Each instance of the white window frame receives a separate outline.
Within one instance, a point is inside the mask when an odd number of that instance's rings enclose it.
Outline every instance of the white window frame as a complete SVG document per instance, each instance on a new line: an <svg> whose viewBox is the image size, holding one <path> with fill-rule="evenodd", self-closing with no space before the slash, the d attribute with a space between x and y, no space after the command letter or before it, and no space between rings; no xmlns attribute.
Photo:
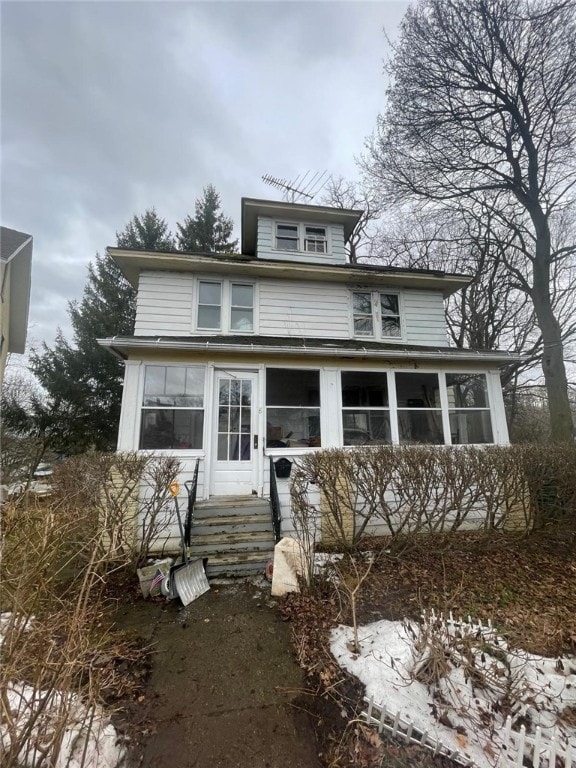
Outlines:
<svg viewBox="0 0 576 768"><path fill-rule="evenodd" d="M325 255L331 252L330 226L323 223L276 220L273 223L273 250L282 253L291 253L321 255ZM297 228L297 249L287 249L278 247L278 226L288 226ZM316 242L324 242L324 250L308 249L307 244L308 240ZM325 234L323 239L318 235L307 236L307 229L323 229Z"/></svg>
<svg viewBox="0 0 576 768"><path fill-rule="evenodd" d="M253 335L257 333L258 321L258 311L257 282L249 280L204 276L196 278L194 297L194 323L193 328L195 332L205 335L211 334L216 335L228 334L235 335ZM200 289L200 283L219 283L221 290L220 321L220 327L216 329L203 327L198 324ZM240 329L232 329L232 287L238 285L252 288L253 304L252 303L253 325L252 330Z"/></svg>
<svg viewBox="0 0 576 768"><path fill-rule="evenodd" d="M397 291L358 286L350 289L350 317L351 337L359 339L370 339L378 341L405 341L405 331L402 293ZM360 334L356 332L355 327L354 294L370 294L372 315L371 313L373 334ZM398 311L399 331L398 335L385 335L382 330L381 295L394 296L398 299ZM394 314L389 317L396 317Z"/></svg>

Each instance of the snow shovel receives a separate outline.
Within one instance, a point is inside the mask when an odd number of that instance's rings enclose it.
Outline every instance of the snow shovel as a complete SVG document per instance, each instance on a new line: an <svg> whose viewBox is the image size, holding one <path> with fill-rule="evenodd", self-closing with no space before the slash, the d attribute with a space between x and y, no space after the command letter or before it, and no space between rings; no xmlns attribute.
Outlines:
<svg viewBox="0 0 576 768"><path fill-rule="evenodd" d="M181 562L171 566L167 581L163 586L163 591L170 600L179 597L183 605L186 606L210 589L204 567L203 558L189 559L178 501L179 484L175 482L169 485L169 490L174 498L182 548Z"/></svg>

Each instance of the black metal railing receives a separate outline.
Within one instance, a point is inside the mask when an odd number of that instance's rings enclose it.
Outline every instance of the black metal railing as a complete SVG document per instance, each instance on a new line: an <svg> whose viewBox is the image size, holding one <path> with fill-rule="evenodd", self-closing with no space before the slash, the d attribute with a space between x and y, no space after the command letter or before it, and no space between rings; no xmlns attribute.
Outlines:
<svg viewBox="0 0 576 768"><path fill-rule="evenodd" d="M191 534L195 504L196 500L200 459L196 459L193 476L191 481L187 481L184 485L188 493L188 506L186 519L184 529L184 536L186 547L191 547Z"/></svg>
<svg viewBox="0 0 576 768"><path fill-rule="evenodd" d="M270 497L273 529L276 543L280 542L281 536L281 509L277 486L275 468L273 459L270 456Z"/></svg>

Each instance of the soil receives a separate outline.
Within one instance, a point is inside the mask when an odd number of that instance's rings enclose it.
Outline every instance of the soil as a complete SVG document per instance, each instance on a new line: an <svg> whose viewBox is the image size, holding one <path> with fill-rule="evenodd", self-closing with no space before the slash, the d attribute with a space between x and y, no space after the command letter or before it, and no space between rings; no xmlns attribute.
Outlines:
<svg viewBox="0 0 576 768"><path fill-rule="evenodd" d="M178 601L146 600L133 594L121 600L116 618L118 628L136 633L152 648L150 674L142 695L124 704L116 717L116 726L128 734L131 741L130 768L292 768L319 768L318 745L310 719L299 704L303 686L302 674L291 653L289 625L282 621L270 594L270 585L263 580L237 581L217 584L212 582L210 591L185 608Z"/></svg>

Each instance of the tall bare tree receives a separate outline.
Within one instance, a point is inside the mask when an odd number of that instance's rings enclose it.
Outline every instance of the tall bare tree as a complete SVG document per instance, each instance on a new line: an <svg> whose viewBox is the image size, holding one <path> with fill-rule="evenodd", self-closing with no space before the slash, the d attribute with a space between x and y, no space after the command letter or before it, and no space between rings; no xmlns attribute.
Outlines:
<svg viewBox="0 0 576 768"><path fill-rule="evenodd" d="M380 194L398 200L415 199L448 205L465 200L479 203L512 232L523 247L504 254L502 261L515 284L530 298L542 339L542 367L548 397L552 440L572 440L573 434L561 325L554 310L553 275L559 263L575 257L575 243L553 248L552 217L574 203L576 179L576 0L421 0L407 12L389 67L393 78L386 112L381 115L365 161L365 169Z"/></svg>

